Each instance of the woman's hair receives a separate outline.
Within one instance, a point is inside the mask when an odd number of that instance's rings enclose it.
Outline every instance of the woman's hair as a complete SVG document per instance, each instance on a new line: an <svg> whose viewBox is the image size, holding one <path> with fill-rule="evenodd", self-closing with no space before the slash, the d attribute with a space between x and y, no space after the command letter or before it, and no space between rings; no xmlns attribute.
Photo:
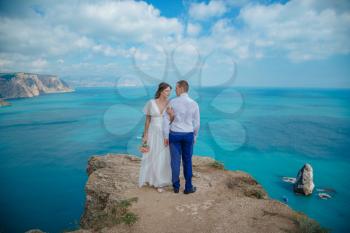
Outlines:
<svg viewBox="0 0 350 233"><path fill-rule="evenodd" d="M158 88L155 94L155 99L159 98L160 95L162 91L169 87L171 90L172 88L169 84L165 82L161 82L158 86Z"/></svg>

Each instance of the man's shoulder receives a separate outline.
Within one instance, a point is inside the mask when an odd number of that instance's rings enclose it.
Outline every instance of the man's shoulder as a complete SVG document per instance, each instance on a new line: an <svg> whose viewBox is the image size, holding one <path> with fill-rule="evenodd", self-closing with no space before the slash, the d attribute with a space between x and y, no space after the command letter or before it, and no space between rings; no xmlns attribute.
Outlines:
<svg viewBox="0 0 350 233"><path fill-rule="evenodd" d="M188 97L189 102L194 106L198 106L198 104L195 100L190 97Z"/></svg>
<svg viewBox="0 0 350 233"><path fill-rule="evenodd" d="M187 106L188 106L194 110L197 109L199 109L199 105L198 104L195 100L188 96L187 95L186 102L187 102Z"/></svg>
<svg viewBox="0 0 350 233"><path fill-rule="evenodd" d="M169 100L169 104L171 104L177 101L178 97L175 97Z"/></svg>
<svg viewBox="0 0 350 233"><path fill-rule="evenodd" d="M177 97L172 97L174 98L170 99L169 103L173 103L176 102L181 101L184 99L180 97L182 96L175 96Z"/></svg>
<svg viewBox="0 0 350 233"><path fill-rule="evenodd" d="M188 102L196 106L198 106L198 103L189 96L188 96L185 98L184 98L180 96L177 96L173 98L169 101L169 104L173 104L179 102L183 103L183 101Z"/></svg>

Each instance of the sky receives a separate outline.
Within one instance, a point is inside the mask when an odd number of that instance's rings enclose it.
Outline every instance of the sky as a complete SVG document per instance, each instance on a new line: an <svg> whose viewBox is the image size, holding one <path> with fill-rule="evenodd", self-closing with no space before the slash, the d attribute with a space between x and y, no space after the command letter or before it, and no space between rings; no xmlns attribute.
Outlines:
<svg viewBox="0 0 350 233"><path fill-rule="evenodd" d="M152 84L162 81L174 82L179 79L186 79L195 84L205 86L226 85L268 87L350 88L350 0L302 0L280 1L217 0L203 1L178 0L120 1L104 0L98 1L90 0L84 1L72 0L54 1L46 0L6 1L0 0L0 73L15 72L27 72L57 75L65 80L78 85L95 85L99 86Z"/></svg>

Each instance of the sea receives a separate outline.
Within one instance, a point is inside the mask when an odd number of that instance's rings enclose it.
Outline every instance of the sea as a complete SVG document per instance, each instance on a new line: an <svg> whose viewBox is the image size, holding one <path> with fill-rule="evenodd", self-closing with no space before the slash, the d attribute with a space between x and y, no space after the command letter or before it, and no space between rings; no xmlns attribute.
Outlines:
<svg viewBox="0 0 350 233"><path fill-rule="evenodd" d="M201 116L201 127L194 151L194 155L209 156L224 164L227 170L240 170L251 174L266 190L270 198L280 201L318 221L321 225L337 233L350 233L350 89L287 88L219 87L193 87L189 93L199 104ZM76 229L84 209L85 197L84 187L88 178L86 171L88 159L94 155L103 155L107 153L128 153L141 156L137 149L140 144L145 119L142 110L147 100L153 98L156 87L77 87L75 92L42 95L37 97L10 100L13 106L0 108L0 233L16 233L38 228L46 232L56 233ZM294 194L292 184L283 182L282 177L296 177L297 173L307 162L313 167L315 188L313 194L307 197ZM327 192L332 198L325 200L317 196L321 192Z"/></svg>

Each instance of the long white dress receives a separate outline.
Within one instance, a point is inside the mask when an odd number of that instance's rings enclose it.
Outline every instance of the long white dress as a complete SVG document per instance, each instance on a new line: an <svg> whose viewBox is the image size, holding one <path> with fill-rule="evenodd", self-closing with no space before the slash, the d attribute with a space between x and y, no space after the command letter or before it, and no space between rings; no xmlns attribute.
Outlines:
<svg viewBox="0 0 350 233"><path fill-rule="evenodd" d="M146 104L143 110L146 115L150 115L151 119L149 127L148 132L147 144L149 145L149 152L142 154L142 158L140 171L139 178L139 188L146 184L156 187L164 187L172 184L171 163L170 153L169 146L164 146L164 139L162 129L162 125L163 117L154 99L150 99Z"/></svg>

